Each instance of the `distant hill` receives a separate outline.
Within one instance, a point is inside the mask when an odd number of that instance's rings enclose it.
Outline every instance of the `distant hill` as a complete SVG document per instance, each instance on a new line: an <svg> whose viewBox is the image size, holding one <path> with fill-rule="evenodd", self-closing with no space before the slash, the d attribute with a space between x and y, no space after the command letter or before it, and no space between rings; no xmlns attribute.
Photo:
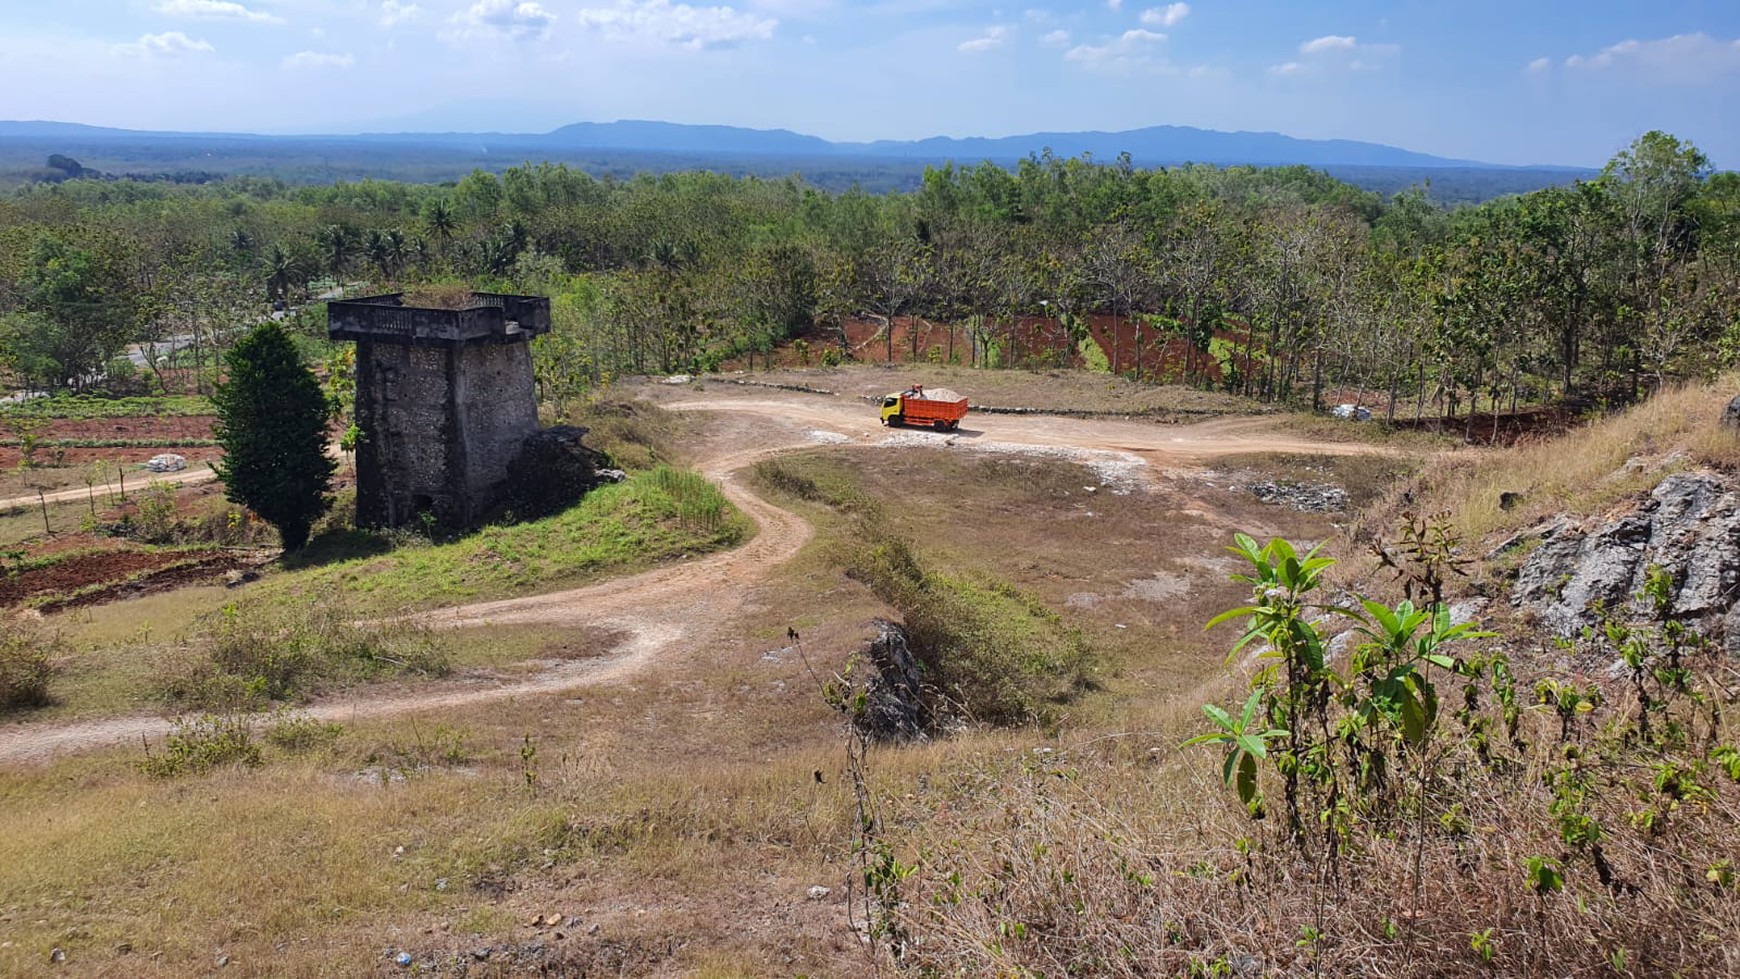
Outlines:
<svg viewBox="0 0 1740 979"><path fill-rule="evenodd" d="M932 138L912 141L836 142L789 131L627 120L607 123L581 122L546 133L380 133L313 135L146 132L49 121L0 122L0 184L19 181L51 153L62 153L103 171L134 175L186 171L202 174L254 174L312 183L368 177L417 181L449 181L475 169L497 171L524 161L565 162L599 175L698 169L778 178L796 173L826 189L858 185L875 192L916 187L924 166L948 162L1009 164L1047 150L1064 159L1088 155L1108 163L1127 151L1135 165L1149 167L1192 163L1268 166L1303 165L1326 170L1357 185L1385 193L1430 179L1438 199L1451 203L1522 192L1593 175L1592 169L1504 166L1446 158L1365 141L1300 139L1277 133L1227 132L1166 125L1119 132L1046 132L1004 137Z"/></svg>

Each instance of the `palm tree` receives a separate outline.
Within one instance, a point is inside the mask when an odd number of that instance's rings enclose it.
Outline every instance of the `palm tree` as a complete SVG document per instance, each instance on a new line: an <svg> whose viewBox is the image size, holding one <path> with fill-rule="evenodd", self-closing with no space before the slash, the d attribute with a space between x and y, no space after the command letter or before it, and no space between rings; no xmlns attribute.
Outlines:
<svg viewBox="0 0 1740 979"><path fill-rule="evenodd" d="M274 243L266 257L268 298L272 300L278 300L286 298L291 286L305 280L305 269L298 255L283 248L281 244Z"/></svg>
<svg viewBox="0 0 1740 979"><path fill-rule="evenodd" d="M386 256L395 274L402 270L406 257L406 237L400 229L394 228L386 232L385 237Z"/></svg>
<svg viewBox="0 0 1740 979"><path fill-rule="evenodd" d="M364 252L370 262L376 267L382 278L391 278L391 259L390 250L386 236L378 229L369 229L364 248Z"/></svg>
<svg viewBox="0 0 1740 979"><path fill-rule="evenodd" d="M444 254L458 225L454 213L444 198L437 198L427 207L424 219L430 231L440 239Z"/></svg>
<svg viewBox="0 0 1740 979"><path fill-rule="evenodd" d="M329 269L342 288L342 276L350 261L355 249L356 241L351 231L340 225L330 225L320 232L319 242Z"/></svg>

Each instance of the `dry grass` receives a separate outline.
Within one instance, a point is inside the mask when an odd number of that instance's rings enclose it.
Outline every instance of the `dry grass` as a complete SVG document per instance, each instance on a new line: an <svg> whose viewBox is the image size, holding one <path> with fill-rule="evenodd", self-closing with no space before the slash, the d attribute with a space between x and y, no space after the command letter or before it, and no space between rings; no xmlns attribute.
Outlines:
<svg viewBox="0 0 1740 979"><path fill-rule="evenodd" d="M1719 425L1720 412L1740 384L1731 377L1713 385L1691 385L1665 390L1646 402L1552 440L1519 445L1509 449L1466 452L1440 458L1375 512L1365 525L1381 532L1394 524L1402 508L1428 513L1447 509L1464 536L1471 539L1528 526L1557 513L1594 514L1653 487L1667 473L1699 465L1729 470L1740 468L1740 435ZM1506 493L1520 494L1521 503L1508 511L1500 508L1500 495Z"/></svg>
<svg viewBox="0 0 1740 979"><path fill-rule="evenodd" d="M1707 834L1687 855L1698 866L1662 865L1663 846L1620 829L1607 852L1628 889L1610 890L1572 860L1565 892L1541 895L1527 885L1525 857L1560 852L1537 777L1474 778L1463 782L1456 809L1476 829L1468 836L1447 832L1434 819L1417 832L1372 838L1335 882L1230 806L1206 753L1178 752L1172 738L1142 736L1008 759L951 779L932 777L916 792L906 778L878 783L894 805L883 813L903 859L913 860L917 873L903 885L895 921L910 934L901 970L923 975L1342 975L1393 976L1730 975L1740 966L1740 957L1726 940L1740 925L1740 899L1701 879L1704 867L1726 855L1722 817L1680 827L1681 834Z"/></svg>
<svg viewBox="0 0 1740 979"><path fill-rule="evenodd" d="M1423 454L1457 447L1464 444L1462 439L1427 431L1388 426L1380 421L1356 422L1329 417L1322 414L1301 412L1282 416L1278 421L1287 428L1316 440L1332 442L1357 442L1390 446Z"/></svg>
<svg viewBox="0 0 1740 979"><path fill-rule="evenodd" d="M745 591L742 621L622 684L375 723L348 723L336 741L293 754L267 743L264 767L155 781L136 771L137 749L69 761L0 781L0 921L14 947L0 949L0 974L42 969L51 947L65 948L73 974L179 975L209 970L222 954L235 975L397 974L385 952L406 949L422 968L489 946L492 957L471 974L870 975L870 960L846 922L853 798L842 768L841 730L810 675L840 669L886 608L828 558L828 539L848 526L817 504L797 504L819 521L818 540L771 580ZM1242 595L1215 561L1234 528L1320 538L1331 530L1323 517L1265 507L1245 495L1178 481L1117 496L1089 470L1048 460L911 452L826 450L795 460L808 474L895 504L887 523L954 574L985 570L1036 594L1089 636L1105 661L1105 689L1078 698L1051 737L1031 729L968 733L936 744L876 752L871 762L880 807L916 854L925 825L994 829L1001 800L978 792L1039 746L1064 750L1088 742L1120 762L1135 819L1165 824L1202 786L1148 760L1187 730L1204 690L1224 684L1217 636L1204 643L1201 622ZM146 624L157 643L234 592L161 595L91 611L77 634L110 645L117 667ZM522 648L584 641L580 634L485 631L476 641ZM530 926L531 914L561 914L561 926ZM806 898L812 884L833 888L825 900ZM801 631L803 654L786 638L788 627Z"/></svg>

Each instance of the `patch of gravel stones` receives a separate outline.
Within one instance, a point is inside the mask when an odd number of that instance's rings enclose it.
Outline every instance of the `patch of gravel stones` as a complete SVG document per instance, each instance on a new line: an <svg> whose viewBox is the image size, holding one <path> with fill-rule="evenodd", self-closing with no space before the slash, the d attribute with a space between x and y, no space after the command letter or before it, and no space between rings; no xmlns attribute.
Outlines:
<svg viewBox="0 0 1740 979"><path fill-rule="evenodd" d="M1254 482L1248 487L1251 493L1265 503L1284 506L1306 512L1337 512L1347 510L1349 503L1349 496L1345 490L1332 484L1317 484L1301 483L1288 480Z"/></svg>

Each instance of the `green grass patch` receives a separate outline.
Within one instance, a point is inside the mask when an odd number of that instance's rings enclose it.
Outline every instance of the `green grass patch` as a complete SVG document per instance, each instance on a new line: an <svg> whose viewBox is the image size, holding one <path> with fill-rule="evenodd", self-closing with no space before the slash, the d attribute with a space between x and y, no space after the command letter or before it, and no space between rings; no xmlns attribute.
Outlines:
<svg viewBox="0 0 1740 979"><path fill-rule="evenodd" d="M585 445L609 456L618 467L632 471L680 463L677 450L695 420L683 414L668 411L644 400L605 398L579 407L568 415L567 423L587 429Z"/></svg>
<svg viewBox="0 0 1740 979"><path fill-rule="evenodd" d="M731 547L749 538L753 525L725 500L717 488L695 473L659 467L617 484L597 488L571 509L540 521L488 527L452 543L415 545L399 539L401 545L384 554L354 558L295 572L267 585L293 596L318 597L339 593L351 594L363 607L378 610L425 607L467 600L503 597L641 570L665 559Z"/></svg>
<svg viewBox="0 0 1740 979"><path fill-rule="evenodd" d="M213 415L212 403L204 396L173 396L106 398L70 395L59 395L0 406L0 419L88 419L138 417L182 417Z"/></svg>
<svg viewBox="0 0 1740 979"><path fill-rule="evenodd" d="M848 575L862 582L901 613L912 650L924 670L924 683L946 698L948 708L975 721L996 724L1048 724L1056 721L1058 709L1092 684L1092 654L1084 638L1034 596L990 575L954 575L926 567L905 540L873 531L865 521L855 545L848 545L842 556Z"/></svg>

